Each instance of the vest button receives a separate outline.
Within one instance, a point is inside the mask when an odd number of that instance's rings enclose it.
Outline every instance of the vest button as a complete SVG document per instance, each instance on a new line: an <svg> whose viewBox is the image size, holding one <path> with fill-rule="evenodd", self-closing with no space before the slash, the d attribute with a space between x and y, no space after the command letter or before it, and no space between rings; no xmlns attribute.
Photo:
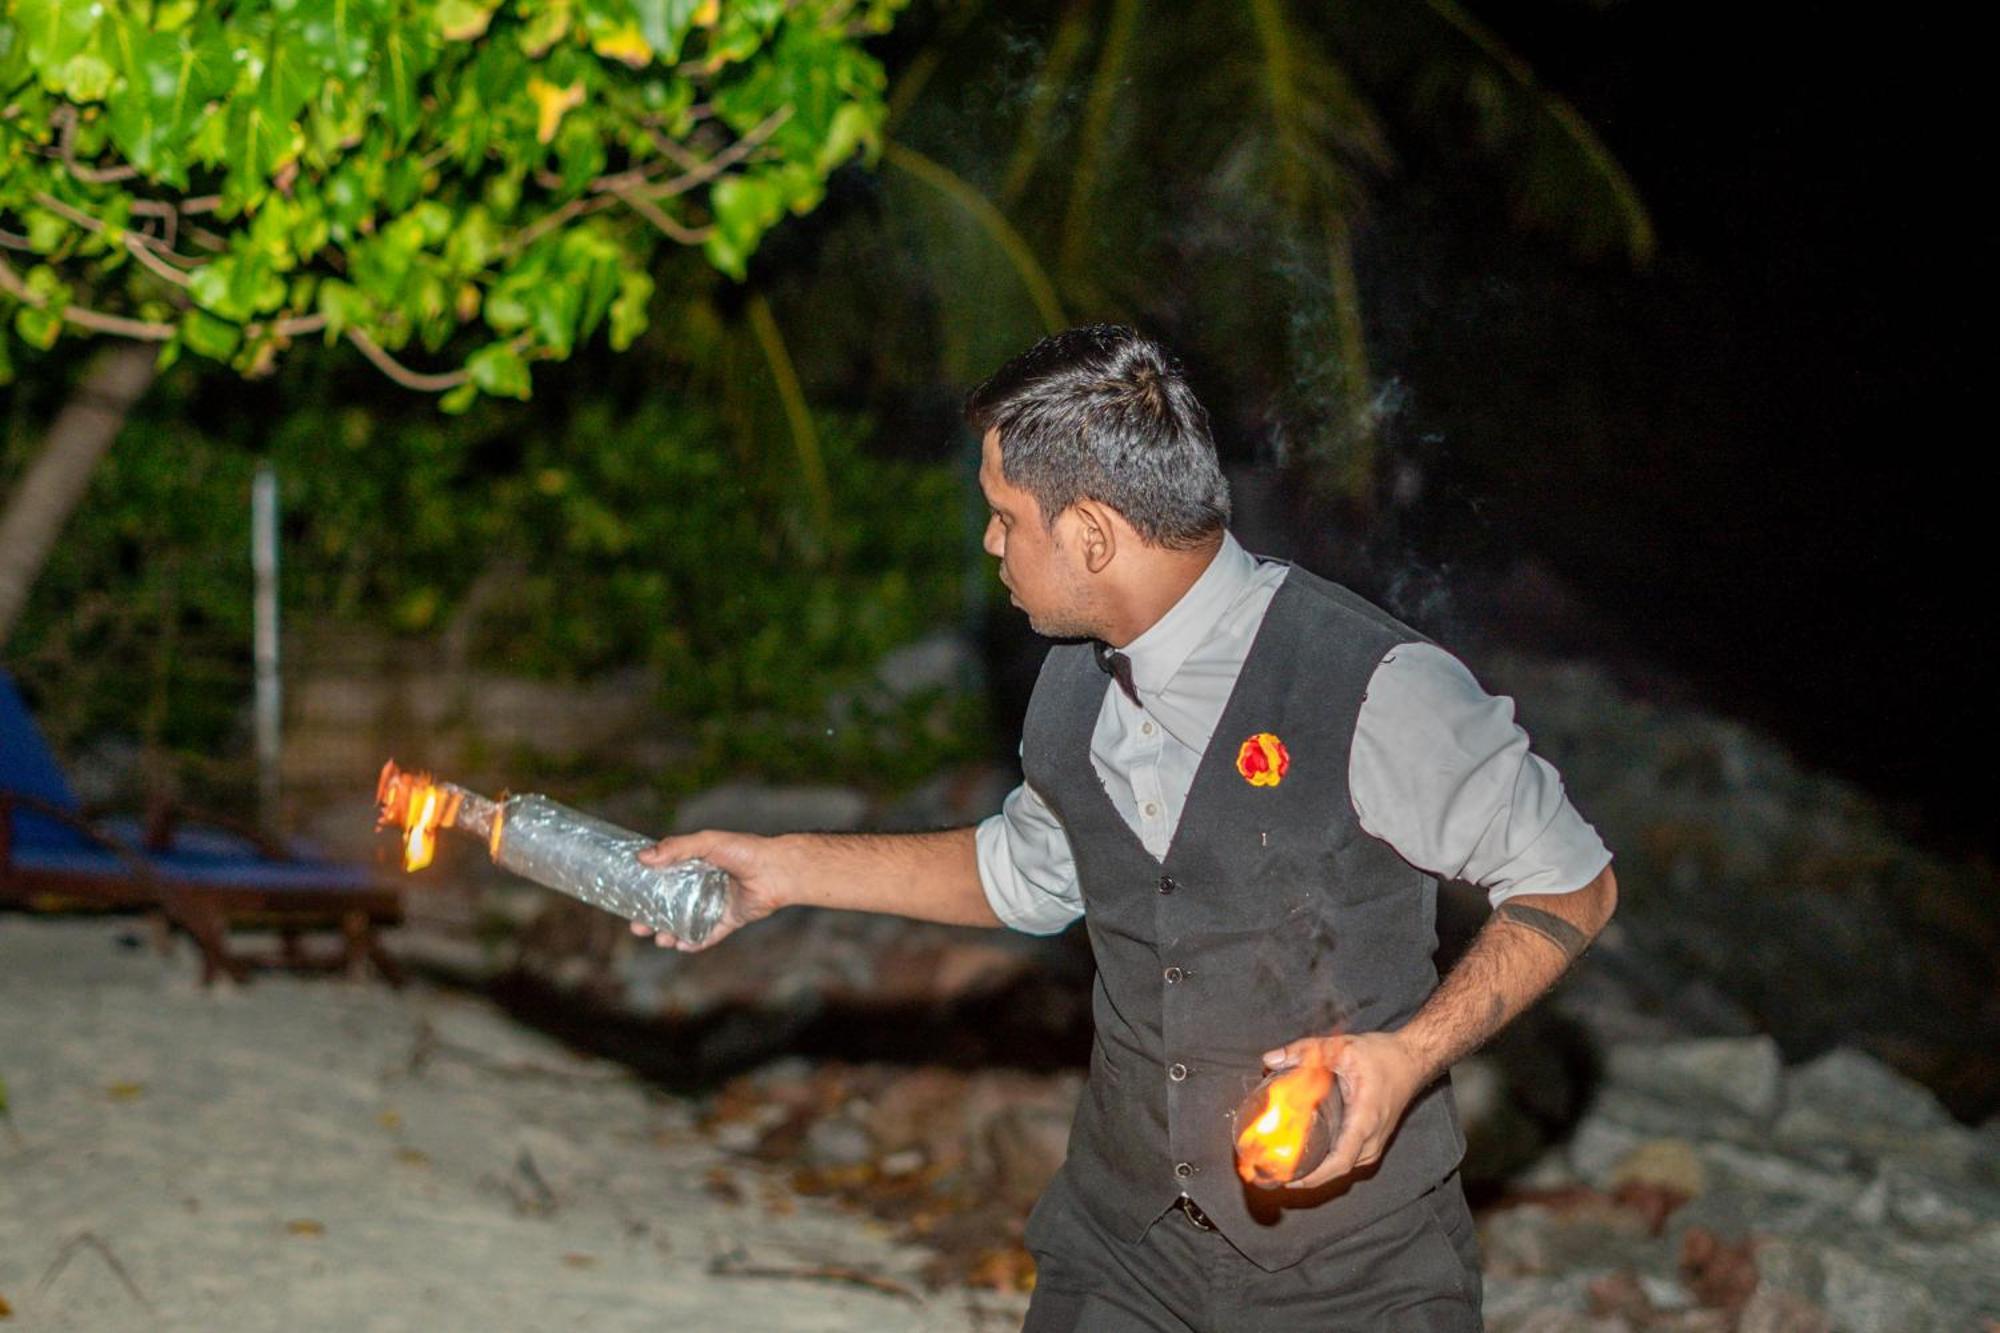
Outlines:
<svg viewBox="0 0 2000 1333"><path fill-rule="evenodd" d="M1184 977L1183 970L1176 966L1169 966L1163 971L1164 979L1169 985L1179 983Z"/></svg>
<svg viewBox="0 0 2000 1333"><path fill-rule="evenodd" d="M1167 1073L1169 1078L1175 1082L1185 1081L1189 1074L1189 1070L1184 1064L1176 1062L1168 1067Z"/></svg>
<svg viewBox="0 0 2000 1333"><path fill-rule="evenodd" d="M1179 1179L1189 1179L1194 1173L1195 1169L1190 1163L1180 1162L1175 1165L1174 1172Z"/></svg>
<svg viewBox="0 0 2000 1333"><path fill-rule="evenodd" d="M1162 894L1170 894L1174 892L1177 886L1171 876L1162 875L1158 882L1158 891Z"/></svg>

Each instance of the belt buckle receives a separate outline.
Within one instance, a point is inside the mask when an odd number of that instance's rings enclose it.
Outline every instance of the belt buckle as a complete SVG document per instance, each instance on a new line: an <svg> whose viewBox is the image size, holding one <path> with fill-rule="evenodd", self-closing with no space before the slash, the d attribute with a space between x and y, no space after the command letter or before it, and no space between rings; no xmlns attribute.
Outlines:
<svg viewBox="0 0 2000 1333"><path fill-rule="evenodd" d="M1215 1225L1191 1198L1184 1194L1176 1200L1174 1207L1181 1211L1191 1225L1200 1230L1212 1232L1218 1230Z"/></svg>

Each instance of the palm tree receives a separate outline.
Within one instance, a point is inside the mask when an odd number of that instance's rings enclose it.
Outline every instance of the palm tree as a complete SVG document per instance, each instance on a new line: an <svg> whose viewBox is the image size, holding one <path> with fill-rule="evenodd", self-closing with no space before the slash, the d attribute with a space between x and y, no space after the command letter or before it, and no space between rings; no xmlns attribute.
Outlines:
<svg viewBox="0 0 2000 1333"><path fill-rule="evenodd" d="M1517 221L1556 232L1584 256L1610 252L1642 265L1655 245L1650 219L1629 176L1573 107L1455 0L1362 0L1319 6L1288 0L1193 0L1170 11L1133 0L1060 0L1030 12L961 0L942 6L928 40L905 60L892 91L888 215L909 231L858 244L874 262L847 266L877 283L916 282L888 306L936 311L935 356L905 373L964 384L1035 333L1079 319L1137 319L1164 328L1217 375L1250 377L1239 396L1262 402L1278 455L1304 461L1325 489L1364 505L1374 490L1378 399L1364 329L1364 286L1355 251L1374 186L1396 169L1398 143L1438 139L1468 144L1508 179ZM832 293L794 291L786 306L812 306L811 325L847 338ZM932 262L914 273L885 247L913 244Z"/></svg>

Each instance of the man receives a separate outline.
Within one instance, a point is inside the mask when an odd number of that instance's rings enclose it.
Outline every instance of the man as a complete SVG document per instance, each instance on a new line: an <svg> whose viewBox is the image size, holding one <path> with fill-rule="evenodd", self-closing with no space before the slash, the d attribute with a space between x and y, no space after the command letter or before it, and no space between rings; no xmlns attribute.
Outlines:
<svg viewBox="0 0 2000 1333"><path fill-rule="evenodd" d="M1098 965L1093 1062L1064 1165L1031 1216L1026 1239L1039 1267L1028 1330L1475 1329L1481 1325L1478 1253L1456 1169L1464 1147L1446 1072L1551 986L1609 919L1617 895L1607 852L1512 720L1511 701L1487 696L1455 659L1358 597L1305 571L1251 556L1227 533L1228 497L1203 410L1167 354L1128 329L1093 326L1045 339L972 393L966 415L983 436L980 482L992 511L984 541L1014 602L1055 645L1047 655L1023 728L1023 784L979 827L913 836L799 835L767 839L711 831L666 840L642 855L656 862L703 856L731 872L735 893L713 940L784 905L811 904L1050 933L1084 918ZM1235 1109L1264 1072L1314 1058L1336 1071L1339 1131L1325 1161L1288 1187L1250 1189L1232 1171ZM1432 963L1437 877L1483 884L1496 910L1441 986Z"/></svg>

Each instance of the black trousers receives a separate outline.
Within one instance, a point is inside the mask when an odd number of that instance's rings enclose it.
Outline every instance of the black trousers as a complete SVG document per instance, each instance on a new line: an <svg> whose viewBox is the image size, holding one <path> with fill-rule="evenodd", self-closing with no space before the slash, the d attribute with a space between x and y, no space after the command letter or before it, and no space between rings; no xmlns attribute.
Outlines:
<svg viewBox="0 0 2000 1333"><path fill-rule="evenodd" d="M1034 1219L1026 1241L1039 1270L1023 1333L1330 1333L1334 1330L1475 1333L1481 1329L1481 1275L1474 1225L1456 1172L1434 1189L1288 1268L1267 1272L1244 1257L1220 1232L1201 1229L1179 1209L1166 1212L1137 1244L1106 1233L1076 1206L1065 1175L1059 1174Z"/></svg>

